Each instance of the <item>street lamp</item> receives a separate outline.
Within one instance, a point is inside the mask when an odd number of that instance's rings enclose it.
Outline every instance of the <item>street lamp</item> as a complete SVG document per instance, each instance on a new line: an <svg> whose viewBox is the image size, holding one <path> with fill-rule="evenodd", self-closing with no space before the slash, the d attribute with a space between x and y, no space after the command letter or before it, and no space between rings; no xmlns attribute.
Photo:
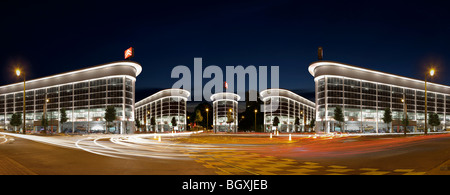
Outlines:
<svg viewBox="0 0 450 195"><path fill-rule="evenodd" d="M235 125L235 120L236 120L238 119L234 117L234 115L232 112L232 111L231 107L229 110L230 114L230 117L234 118L233 119L233 125ZM228 115L227 118L227 123L229 119L228 120ZM230 129L231 127L231 122L230 124ZM230 131L232 131L231 128ZM232 115L231 114L233 114L233 117Z"/></svg>
<svg viewBox="0 0 450 195"><path fill-rule="evenodd" d="M144 118L145 122L144 120L145 126L144 124L145 128L146 133L148 130L147 124L148 126L147 118L149 117L150 113L150 111L147 111L147 113ZM151 123L151 120L150 121Z"/></svg>
<svg viewBox="0 0 450 195"><path fill-rule="evenodd" d="M25 73L23 72L24 85L23 92L23 134L26 134L26 116L25 111L26 105L25 100L26 92L25 94L26 86L25 84L26 80ZM21 74L22 73L20 69L16 69L16 75L19 77Z"/></svg>
<svg viewBox="0 0 450 195"><path fill-rule="evenodd" d="M257 130L257 126L256 122L257 120L257 116L256 118L257 112L259 110L255 109L254 111L255 115L255 133Z"/></svg>
<svg viewBox="0 0 450 195"><path fill-rule="evenodd" d="M401 100L402 104L403 102L404 114L405 124L404 135L406 136L407 127L408 121L409 120L407 114L407 109L406 96L404 92L403 94L403 98Z"/></svg>
<svg viewBox="0 0 450 195"><path fill-rule="evenodd" d="M207 129L206 130L210 129L209 128L209 110L210 109L206 108L207 116Z"/></svg>
<svg viewBox="0 0 450 195"><path fill-rule="evenodd" d="M306 132L306 118L304 113L302 109L302 111L300 113L302 117L303 121L303 131Z"/></svg>
<svg viewBox="0 0 450 195"><path fill-rule="evenodd" d="M427 79L428 75L433 76L435 73L435 69L433 68L431 69L430 70L430 71L425 73L425 125L424 134L427 134Z"/></svg>
<svg viewBox="0 0 450 195"><path fill-rule="evenodd" d="M45 109L44 116L47 120L47 112L46 114L47 110L47 102L48 104L50 100L48 99L46 99ZM52 120L53 116L52 115L52 111L51 114L50 119L51 133L53 133L53 125Z"/></svg>

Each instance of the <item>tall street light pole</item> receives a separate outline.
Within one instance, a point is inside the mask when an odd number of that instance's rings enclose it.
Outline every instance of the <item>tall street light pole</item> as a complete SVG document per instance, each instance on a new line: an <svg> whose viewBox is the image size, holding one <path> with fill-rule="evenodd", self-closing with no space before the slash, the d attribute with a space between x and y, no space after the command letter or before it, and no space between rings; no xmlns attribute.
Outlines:
<svg viewBox="0 0 450 195"><path fill-rule="evenodd" d="M207 116L207 126L206 130L210 129L209 128L209 110L210 109L206 108Z"/></svg>
<svg viewBox="0 0 450 195"><path fill-rule="evenodd" d="M403 94L403 98L401 100L403 104L404 114L405 124L404 135L406 136L407 127L408 121L409 120L407 114L407 109L406 96L404 92Z"/></svg>
<svg viewBox="0 0 450 195"><path fill-rule="evenodd" d="M430 71L425 74L425 125L424 134L427 134L427 122L428 124L427 117L427 79L428 75L433 76L435 72L434 68L433 70L432 68Z"/></svg>
<svg viewBox="0 0 450 195"><path fill-rule="evenodd" d="M254 111L255 115L255 132L257 132L257 111L259 110L255 109Z"/></svg>
<svg viewBox="0 0 450 195"><path fill-rule="evenodd" d="M25 112L26 104L25 100L26 94L25 95L26 85L25 86L26 81L25 72L21 73L23 74L24 83L23 94L23 134L26 134L26 116ZM19 76L20 76L21 72L20 69L16 69L16 75Z"/></svg>

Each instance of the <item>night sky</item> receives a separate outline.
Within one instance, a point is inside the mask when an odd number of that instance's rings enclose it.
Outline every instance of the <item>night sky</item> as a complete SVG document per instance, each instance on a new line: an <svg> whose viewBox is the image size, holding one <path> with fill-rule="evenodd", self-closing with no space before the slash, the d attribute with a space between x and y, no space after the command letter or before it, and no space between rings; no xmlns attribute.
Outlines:
<svg viewBox="0 0 450 195"><path fill-rule="evenodd" d="M0 2L1 39L0 56L1 72L0 85L19 82L13 71L17 63L26 68L28 79L37 78L110 62L122 60L124 51L131 46L135 48L134 60L142 65L144 71L137 77L136 88L136 102L160 89L170 88L178 79L170 78L172 68L178 65L190 66L193 75L193 57L203 57L203 68L209 65L226 66L280 66L280 87L294 91L308 98L314 98L314 81L307 69L310 63L317 60L317 48L321 45L324 49L324 60L331 60L418 79L422 79L428 65L433 64L438 70L432 81L450 86L450 79L445 78L450 72L447 66L450 62L450 13L445 1L426 1L420 2L398 1L282 1L157 1L153 2L115 1L78 1L71 3L64 1L42 1L26 2L16 0Z"/></svg>

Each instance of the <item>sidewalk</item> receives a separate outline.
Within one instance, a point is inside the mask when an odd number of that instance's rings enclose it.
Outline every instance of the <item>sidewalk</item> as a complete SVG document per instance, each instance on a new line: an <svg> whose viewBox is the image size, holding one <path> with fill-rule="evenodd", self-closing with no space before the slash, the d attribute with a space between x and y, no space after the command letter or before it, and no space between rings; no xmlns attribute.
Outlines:
<svg viewBox="0 0 450 195"><path fill-rule="evenodd" d="M0 175L35 175L37 174L33 172L15 161L5 156L1 156L0 154Z"/></svg>
<svg viewBox="0 0 450 195"><path fill-rule="evenodd" d="M425 174L430 175L450 175L450 160L448 160L438 166L432 169Z"/></svg>

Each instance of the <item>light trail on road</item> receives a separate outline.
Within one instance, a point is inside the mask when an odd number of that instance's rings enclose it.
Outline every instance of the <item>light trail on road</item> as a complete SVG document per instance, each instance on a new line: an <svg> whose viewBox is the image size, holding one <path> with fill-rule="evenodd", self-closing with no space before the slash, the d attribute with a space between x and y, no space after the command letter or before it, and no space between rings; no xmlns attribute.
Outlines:
<svg viewBox="0 0 450 195"><path fill-rule="evenodd" d="M4 135L0 137L0 140L4 140L2 141L0 141L0 144L3 144L7 142L8 140L8 138L6 138L6 135Z"/></svg>
<svg viewBox="0 0 450 195"><path fill-rule="evenodd" d="M154 138L160 137L167 138L186 136L196 133L197 132L188 132L186 133L169 133L147 134L121 135L98 135L76 136L47 136L29 135L9 133L0 133L4 136L12 136L25 139L72 149L78 149L95 154L114 158L129 159L140 157L147 158L174 160L189 160L189 152L197 152L206 150L225 149L222 147L206 144L191 144L179 143L166 140L160 141Z"/></svg>

